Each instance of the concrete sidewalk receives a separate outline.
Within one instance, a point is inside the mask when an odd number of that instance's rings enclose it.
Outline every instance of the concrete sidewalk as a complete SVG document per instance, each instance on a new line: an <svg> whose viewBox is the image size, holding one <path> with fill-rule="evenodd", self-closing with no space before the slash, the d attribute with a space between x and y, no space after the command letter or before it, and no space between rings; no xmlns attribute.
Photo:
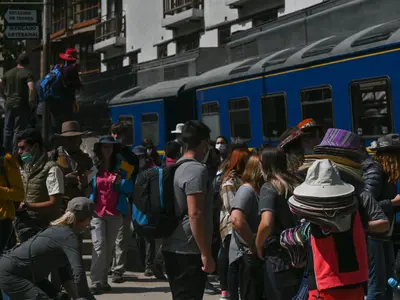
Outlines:
<svg viewBox="0 0 400 300"><path fill-rule="evenodd" d="M172 299L169 286L167 281L158 280L153 277L151 278L144 277L143 273L128 273L125 275L126 281L121 284L113 284L109 281L113 288L112 292L97 296L94 297L99 300L123 300L127 299L132 300L132 299L139 300L168 300ZM211 296L205 295L204 300L215 300L219 299L219 295Z"/></svg>

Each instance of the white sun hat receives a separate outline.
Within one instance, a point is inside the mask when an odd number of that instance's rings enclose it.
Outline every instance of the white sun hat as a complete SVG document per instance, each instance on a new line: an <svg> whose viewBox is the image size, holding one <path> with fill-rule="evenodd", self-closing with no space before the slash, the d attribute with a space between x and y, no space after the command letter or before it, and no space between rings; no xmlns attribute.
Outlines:
<svg viewBox="0 0 400 300"><path fill-rule="evenodd" d="M184 123L179 123L176 125L176 129L170 132L173 134L181 134L184 126Z"/></svg>
<svg viewBox="0 0 400 300"><path fill-rule="evenodd" d="M322 198L336 198L349 196L353 194L355 190L353 186L344 182L341 178L335 164L331 161L327 159L320 160L316 160L308 170L305 181L295 189L293 194L299 197Z"/></svg>

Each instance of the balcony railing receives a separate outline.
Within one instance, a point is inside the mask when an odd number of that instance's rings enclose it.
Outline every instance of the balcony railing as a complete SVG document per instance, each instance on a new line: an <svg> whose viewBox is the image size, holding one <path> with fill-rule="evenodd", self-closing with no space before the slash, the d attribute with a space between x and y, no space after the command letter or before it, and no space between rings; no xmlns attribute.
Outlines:
<svg viewBox="0 0 400 300"><path fill-rule="evenodd" d="M96 23L99 16L100 10L100 6L98 5L94 5L86 8L78 9L77 9L75 4L73 16L73 29L82 27Z"/></svg>
<svg viewBox="0 0 400 300"><path fill-rule="evenodd" d="M204 9L204 0L164 0L163 4L164 6L164 18L168 15L172 15L191 9Z"/></svg>
<svg viewBox="0 0 400 300"><path fill-rule="evenodd" d="M113 37L126 37L126 29L125 25L126 23L126 19L125 15L116 15L104 20L103 19L101 23L95 25L97 26L96 27L95 42L98 43L102 41L107 40Z"/></svg>
<svg viewBox="0 0 400 300"><path fill-rule="evenodd" d="M60 31L65 29L66 27L66 18L64 17L60 17L62 18L57 19L52 22L52 27L51 31L52 35L54 33L60 32Z"/></svg>

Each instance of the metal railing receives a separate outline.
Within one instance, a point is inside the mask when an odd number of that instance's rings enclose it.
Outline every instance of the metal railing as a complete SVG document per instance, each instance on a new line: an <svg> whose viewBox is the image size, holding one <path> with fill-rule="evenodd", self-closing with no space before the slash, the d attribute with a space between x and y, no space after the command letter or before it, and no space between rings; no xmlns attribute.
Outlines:
<svg viewBox="0 0 400 300"><path fill-rule="evenodd" d="M193 8L200 9L204 9L204 0L164 0L163 3L164 15L164 19L166 15L173 15L189 9L195 9Z"/></svg>
<svg viewBox="0 0 400 300"><path fill-rule="evenodd" d="M95 42L98 43L105 40L109 39L113 37L126 37L126 18L124 14L119 14L121 15L115 15L110 18L101 21L101 23L96 24L95 38Z"/></svg>
<svg viewBox="0 0 400 300"><path fill-rule="evenodd" d="M74 7L73 20L73 24L77 24L89 21L95 19L99 17L100 6L99 5L95 5L85 8L77 10L77 6L75 3Z"/></svg>
<svg viewBox="0 0 400 300"><path fill-rule="evenodd" d="M66 18L64 17L60 17L62 18L57 19L54 21L52 23L51 33L56 33L64 29L66 29Z"/></svg>

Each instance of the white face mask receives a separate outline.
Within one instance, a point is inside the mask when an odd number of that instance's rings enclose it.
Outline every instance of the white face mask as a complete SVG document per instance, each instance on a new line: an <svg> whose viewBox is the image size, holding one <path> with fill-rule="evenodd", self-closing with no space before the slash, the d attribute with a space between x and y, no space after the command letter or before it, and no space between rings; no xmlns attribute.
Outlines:
<svg viewBox="0 0 400 300"><path fill-rule="evenodd" d="M215 147L215 148L221 152L223 152L227 150L227 145L222 143L217 143Z"/></svg>
<svg viewBox="0 0 400 300"><path fill-rule="evenodd" d="M152 149L147 149L147 155L150 156L152 152Z"/></svg>

